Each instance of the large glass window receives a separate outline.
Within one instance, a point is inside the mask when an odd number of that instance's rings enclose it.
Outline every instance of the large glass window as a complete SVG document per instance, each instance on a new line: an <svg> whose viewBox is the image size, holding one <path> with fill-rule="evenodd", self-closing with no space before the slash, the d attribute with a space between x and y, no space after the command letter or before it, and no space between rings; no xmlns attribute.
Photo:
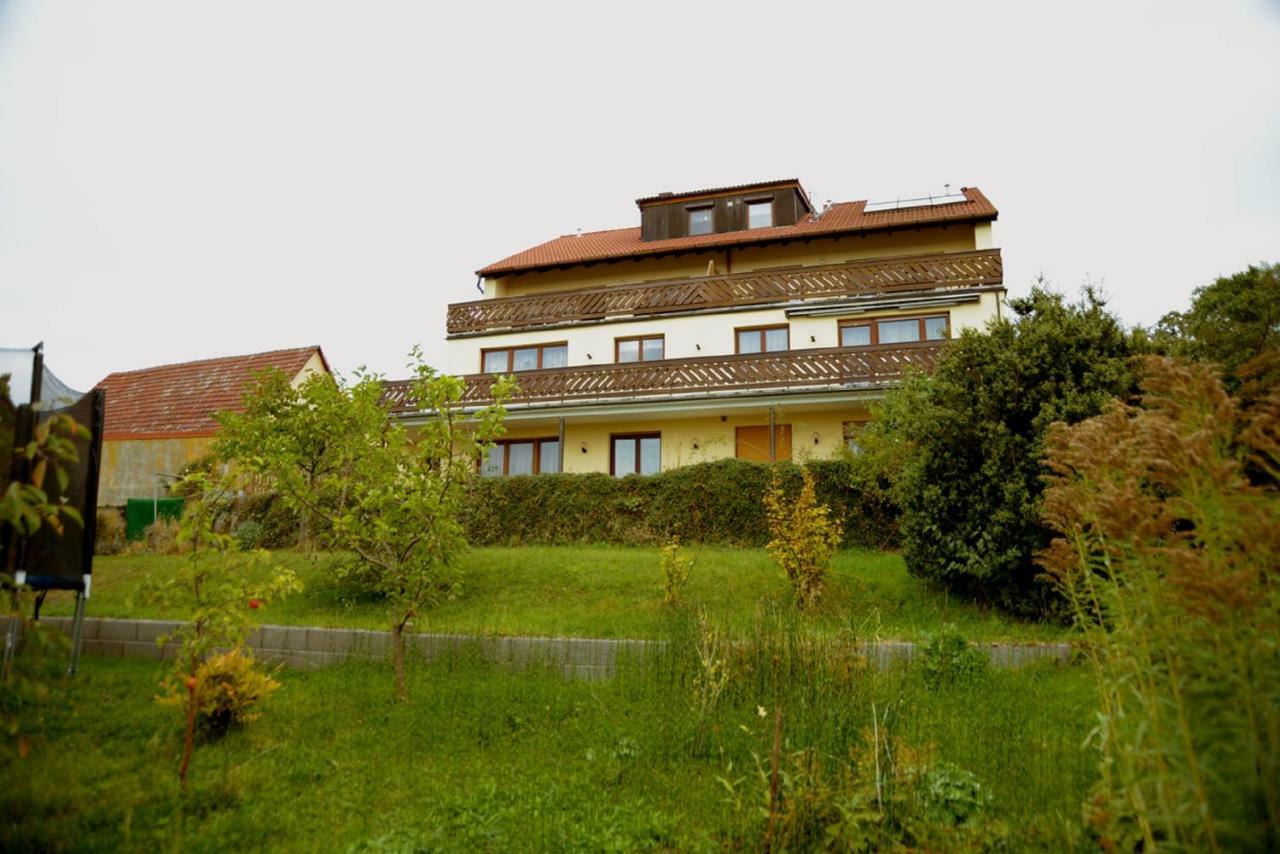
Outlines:
<svg viewBox="0 0 1280 854"><path fill-rule="evenodd" d="M748 218L748 229L772 227L773 223L772 200L765 201L751 202L747 204Z"/></svg>
<svg viewBox="0 0 1280 854"><path fill-rule="evenodd" d="M840 328L841 345L846 347L870 345L872 340L870 324L860 324L856 325L845 325Z"/></svg>
<svg viewBox="0 0 1280 854"><path fill-rule="evenodd" d="M495 351L485 351L483 359L483 372L490 374L507 373L509 370L509 360L510 352L507 350L499 350Z"/></svg>
<svg viewBox="0 0 1280 854"><path fill-rule="evenodd" d="M841 345L847 347L857 347L949 339L949 315L944 314L915 317L876 319L872 318L840 322L839 333Z"/></svg>
<svg viewBox="0 0 1280 854"><path fill-rule="evenodd" d="M620 363L628 362L662 360L664 356L664 336L640 336L615 339L616 345L616 361Z"/></svg>
<svg viewBox="0 0 1280 854"><path fill-rule="evenodd" d="M866 422L858 422L851 421L847 422L843 422L843 436L845 444L849 451L856 455L862 452L860 441L862 433L866 426Z"/></svg>
<svg viewBox="0 0 1280 854"><path fill-rule="evenodd" d="M560 472L560 444L557 438L540 438L536 439L502 440L490 449L481 463L480 474L486 477L509 475L527 475Z"/></svg>
<svg viewBox="0 0 1280 854"><path fill-rule="evenodd" d="M512 371L523 371L536 370L538 366L539 349L535 347L533 348L521 348L513 351Z"/></svg>
<svg viewBox="0 0 1280 854"><path fill-rule="evenodd" d="M567 344L560 344L558 345L549 345L541 348L542 354L542 360L541 367L545 369L563 367L567 366Z"/></svg>
<svg viewBox="0 0 1280 854"><path fill-rule="evenodd" d="M482 350L482 372L489 374L504 374L514 372L563 367L567 366L567 344L562 342L553 344L532 345L525 347Z"/></svg>
<svg viewBox="0 0 1280 854"><path fill-rule="evenodd" d="M939 340L949 338L948 330L949 322L947 316L936 316L924 318L925 340Z"/></svg>
<svg viewBox="0 0 1280 854"><path fill-rule="evenodd" d="M541 440L539 444L539 472L544 473L553 473L561 471L561 463L560 444L558 440Z"/></svg>
<svg viewBox="0 0 1280 854"><path fill-rule="evenodd" d="M660 434L613 436L611 440L611 472L618 477L637 473L646 475L658 473L661 469L661 441Z"/></svg>
<svg viewBox="0 0 1280 854"><path fill-rule="evenodd" d="M713 233L713 207L708 207L688 210L688 235L693 236Z"/></svg>
<svg viewBox="0 0 1280 854"><path fill-rule="evenodd" d="M920 340L920 324L917 320L911 319L909 320L901 320L879 321L878 326L878 339L881 344L903 343L916 341Z"/></svg>
<svg viewBox="0 0 1280 854"><path fill-rule="evenodd" d="M736 330L737 353L744 354L785 351L789 349L789 330L786 325L778 326L746 328Z"/></svg>
<svg viewBox="0 0 1280 854"><path fill-rule="evenodd" d="M535 444L531 442L523 442L513 441L507 445L508 457L508 464L507 475L526 475L535 473Z"/></svg>
<svg viewBox="0 0 1280 854"><path fill-rule="evenodd" d="M504 474L505 466L505 446L500 444L489 448L485 457L482 462L481 471L481 475L487 477L500 476Z"/></svg>

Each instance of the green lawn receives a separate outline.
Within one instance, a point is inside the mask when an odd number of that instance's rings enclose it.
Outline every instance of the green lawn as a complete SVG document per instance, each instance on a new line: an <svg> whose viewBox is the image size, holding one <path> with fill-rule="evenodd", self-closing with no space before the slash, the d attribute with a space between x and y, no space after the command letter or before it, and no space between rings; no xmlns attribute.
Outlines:
<svg viewBox="0 0 1280 854"><path fill-rule="evenodd" d="M432 610L418 628L429 631L603 637L652 637L658 632L667 609L661 604L661 577L657 549L596 546L474 548L463 562L464 581L459 597ZM1067 635L1061 626L1021 621L946 594L907 574L900 556L890 552L848 551L839 554L819 612L806 618L810 628L823 632L846 631L860 638L919 639L949 621L971 640L1057 640ZM789 604L786 581L762 549L690 548L696 561L685 600L706 610L717 623L745 632L765 613ZM386 622L385 610L376 602L348 601L334 588L327 556L280 552L279 559L299 573L306 591L258 613L265 623L382 628ZM147 591L182 557L141 555L96 558L89 614L93 616L175 617L147 601ZM46 613L67 614L71 610L66 594L51 598Z"/></svg>
<svg viewBox="0 0 1280 854"><path fill-rule="evenodd" d="M183 794L175 777L181 745L178 712L153 702L163 663L86 658L81 674L60 684L37 714L42 723L35 753L0 767L0 850L371 851L759 850L768 788L756 774L755 756L769 757L773 708L783 709L784 764L799 750L811 749L829 781L851 766L868 780L874 766L866 748L872 731L891 734L897 763L919 756L971 773L993 800L984 815L1012 850L1077 848L1080 804L1096 774L1094 753L1082 746L1094 716L1088 677L1078 670L1047 668L992 672L960 686L927 690L918 670L872 671L800 666L800 659L776 646L744 663L735 658L726 691L702 724L694 709L696 660L687 646L680 661L631 666L616 680L574 683L544 671L509 672L466 659L412 664L409 703L394 703L391 673L386 664L353 663L310 672L286 671L261 720L195 752L189 791ZM783 808L802 809L819 788L785 789L794 793ZM719 777L737 782L746 810L735 810Z"/></svg>

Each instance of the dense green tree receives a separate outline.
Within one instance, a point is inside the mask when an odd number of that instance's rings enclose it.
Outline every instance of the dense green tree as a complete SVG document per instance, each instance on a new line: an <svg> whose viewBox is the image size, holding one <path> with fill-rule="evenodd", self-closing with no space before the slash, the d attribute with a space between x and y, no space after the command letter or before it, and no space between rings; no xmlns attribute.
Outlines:
<svg viewBox="0 0 1280 854"><path fill-rule="evenodd" d="M1056 421L1074 423L1099 413L1111 399L1125 396L1135 383L1130 358L1136 344L1091 289L1074 303L1037 285L1028 298L1008 300L1013 315L993 321L985 331L965 330L947 349L931 376L914 376L889 395L881 415L863 436L864 455L854 465L860 479L892 490L902 509L903 554L911 574L940 582L955 592L992 602L1017 613L1038 614L1054 609L1055 596L1049 586L1038 582L1034 556L1050 540L1038 517L1043 484L1043 441L1049 425Z"/></svg>
<svg viewBox="0 0 1280 854"><path fill-rule="evenodd" d="M424 364L415 349L407 403L424 415L412 432L394 417L380 377L359 373L351 386L324 375L315 375L295 388L280 371L265 375L246 396L244 413L224 415L216 452L246 472L260 476L292 508L320 522L327 545L355 556L359 569L388 603L398 695L404 700L405 632L417 625L427 608L452 590L456 560L468 544L458 518L465 485L476 475L478 459L502 431L503 405L516 387L510 376L494 384L495 404L466 415L461 412L462 379L440 374Z"/></svg>
<svg viewBox="0 0 1280 854"><path fill-rule="evenodd" d="M1162 318L1153 332L1156 342L1171 353L1213 363L1223 370L1228 387L1238 386L1238 371L1243 365L1266 351L1280 349L1280 263L1249 265L1246 270L1216 280L1195 290L1190 308L1184 312L1170 312Z"/></svg>

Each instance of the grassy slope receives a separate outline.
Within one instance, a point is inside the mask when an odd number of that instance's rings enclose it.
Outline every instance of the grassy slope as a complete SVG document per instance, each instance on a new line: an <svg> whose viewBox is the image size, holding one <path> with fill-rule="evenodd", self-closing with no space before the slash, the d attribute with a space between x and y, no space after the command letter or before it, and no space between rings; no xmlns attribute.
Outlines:
<svg viewBox="0 0 1280 854"><path fill-rule="evenodd" d="M710 728L710 743L697 747L687 685L644 672L603 683L573 683L539 672L507 673L464 661L415 666L410 672L411 702L393 703L391 677L386 665L345 665L314 672L286 672L261 721L195 753L190 793L183 797L175 779L180 742L175 712L152 701L163 665L151 662L92 659L43 711L45 745L31 758L0 769L0 849L161 850L626 850L639 849L714 850L741 833L749 849L758 844L763 821L747 827L730 811L717 777L751 775L753 753L767 756L771 726L757 719L753 679L734 677ZM995 798L995 817L1009 825L1013 848L1066 849L1093 772L1093 755L1080 746L1091 719L1091 697L1084 674L1069 669L992 673L972 685L928 693L914 671L847 676L842 679L794 680L779 690L789 749L813 746L837 763L870 725L872 702L893 735L974 773ZM751 782L747 791L752 808L764 798L763 784Z"/></svg>
<svg viewBox="0 0 1280 854"><path fill-rule="evenodd" d="M661 604L661 576L656 549L591 546L566 547L477 548L468 554L463 565L464 579L461 596L434 609L420 628L433 631L607 637L648 637L657 631L665 609ZM838 555L821 611L808 619L815 628L826 631L850 629L858 636L917 640L945 622L953 623L971 639L1051 640L1064 636L1061 627L1017 621L971 603L955 600L907 574L898 554L849 550ZM746 629L764 609L788 603L787 588L776 567L762 550L690 548L696 560L686 600L704 607L718 623ZM301 575L307 591L260 613L260 620L270 623L381 628L386 624L385 610L376 603L344 601L332 588L323 556L284 553L278 557ZM90 615L100 616L168 617L145 600L149 574L160 578L180 558L165 556L116 556L96 559ZM51 598L47 614L69 614L68 597Z"/></svg>

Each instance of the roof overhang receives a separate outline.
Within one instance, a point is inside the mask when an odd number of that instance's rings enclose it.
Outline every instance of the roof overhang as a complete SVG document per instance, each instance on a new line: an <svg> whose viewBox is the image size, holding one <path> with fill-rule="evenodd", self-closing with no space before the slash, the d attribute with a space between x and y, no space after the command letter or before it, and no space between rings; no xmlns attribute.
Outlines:
<svg viewBox="0 0 1280 854"><path fill-rule="evenodd" d="M507 404L504 422L515 423L552 418L563 418L567 421L603 421L639 417L685 418L766 409L774 405L796 408L826 408L869 403L881 398L892 384L877 382L833 385L828 387L807 386L793 391L777 388L755 389L727 392L650 395L566 404L559 401L534 402ZM397 416L408 426L423 423L432 414L419 412ZM461 411L463 415L473 414L481 407L469 407Z"/></svg>
<svg viewBox="0 0 1280 854"><path fill-rule="evenodd" d="M1003 292L1003 286L994 285L949 292L938 292L915 296L852 298L828 301L822 303L789 309L785 312L787 317L818 317L857 314L870 311L905 310L916 308L951 306L978 302L984 292Z"/></svg>

